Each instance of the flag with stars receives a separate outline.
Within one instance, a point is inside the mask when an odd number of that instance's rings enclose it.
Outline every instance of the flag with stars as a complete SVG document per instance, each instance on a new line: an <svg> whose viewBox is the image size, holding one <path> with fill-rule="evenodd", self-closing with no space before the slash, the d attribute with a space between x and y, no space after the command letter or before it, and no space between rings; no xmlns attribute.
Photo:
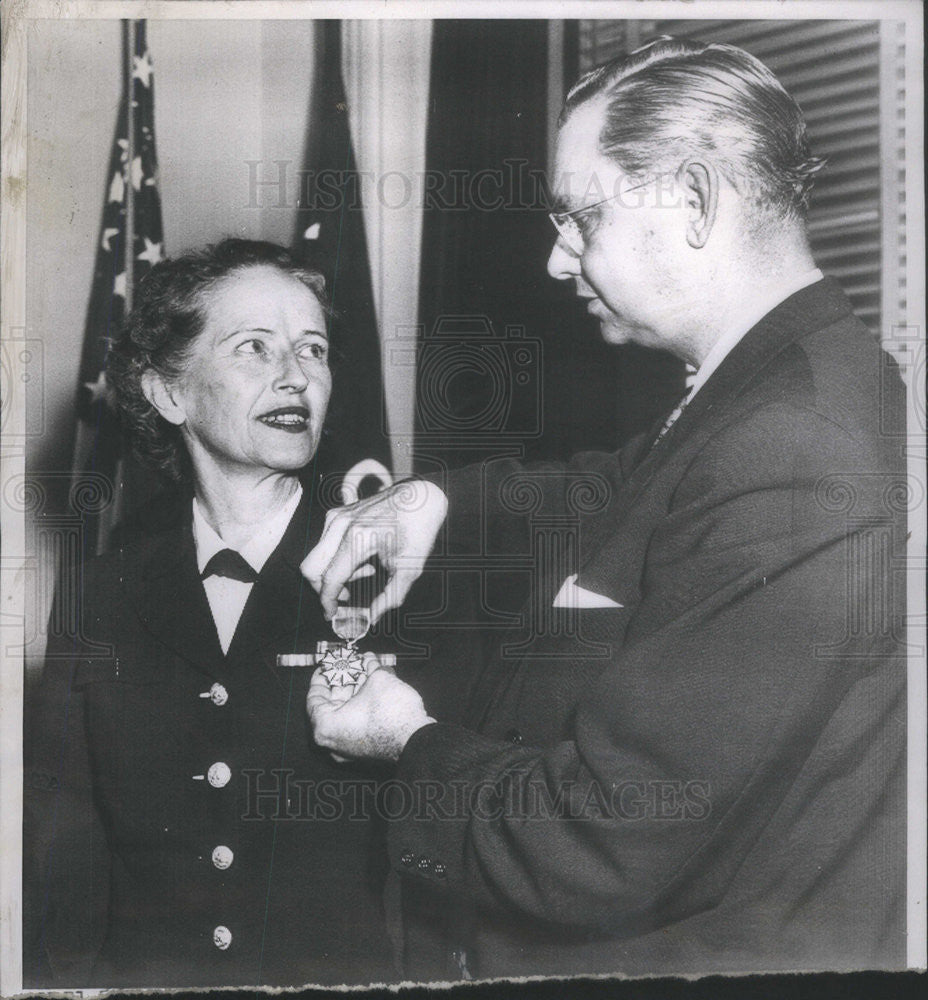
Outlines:
<svg viewBox="0 0 928 1000"><path fill-rule="evenodd" d="M100 551L105 547L108 533L122 512L130 461L119 422L108 398L105 373L110 342L118 337L131 306L134 289L153 265L163 258L163 238L160 202L157 187L157 164L155 144L152 63L146 40L146 21L123 21L123 92L108 170L92 288L87 313L78 388L77 429L73 466L75 475L90 471L106 475L113 485L113 503L95 519L85 521L85 546Z"/></svg>

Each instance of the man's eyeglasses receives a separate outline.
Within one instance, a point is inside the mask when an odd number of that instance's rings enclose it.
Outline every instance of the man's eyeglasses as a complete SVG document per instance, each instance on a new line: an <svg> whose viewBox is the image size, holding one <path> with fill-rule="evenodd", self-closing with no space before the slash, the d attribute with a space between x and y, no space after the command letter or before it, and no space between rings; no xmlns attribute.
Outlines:
<svg viewBox="0 0 928 1000"><path fill-rule="evenodd" d="M626 189L592 204L567 212L552 212L548 214L559 235L570 250L578 257L585 252L585 238L578 219L602 205L620 198L634 191L645 187L666 174L662 174L652 178L642 183Z"/></svg>

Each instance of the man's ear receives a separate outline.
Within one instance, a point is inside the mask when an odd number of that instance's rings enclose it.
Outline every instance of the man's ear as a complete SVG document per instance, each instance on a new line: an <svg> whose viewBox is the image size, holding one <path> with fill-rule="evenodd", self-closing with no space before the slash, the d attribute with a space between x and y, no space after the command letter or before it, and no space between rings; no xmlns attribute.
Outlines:
<svg viewBox="0 0 928 1000"><path fill-rule="evenodd" d="M718 204L719 174L713 165L691 160L684 165L682 173L683 195L687 212L687 223L686 236L689 246L695 249L700 249L706 245L715 222Z"/></svg>
<svg viewBox="0 0 928 1000"><path fill-rule="evenodd" d="M178 393L155 371L148 369L142 375L141 379L142 389L147 399L158 411L161 416L170 423L179 426L185 422L186 414L177 400Z"/></svg>

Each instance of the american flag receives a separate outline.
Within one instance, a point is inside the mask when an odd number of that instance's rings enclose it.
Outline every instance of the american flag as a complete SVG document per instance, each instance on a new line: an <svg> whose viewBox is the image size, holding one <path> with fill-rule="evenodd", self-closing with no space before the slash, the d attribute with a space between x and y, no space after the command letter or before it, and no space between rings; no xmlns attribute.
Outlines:
<svg viewBox="0 0 928 1000"><path fill-rule="evenodd" d="M136 283L164 256L161 208L157 187L157 163L155 143L152 63L146 40L145 20L123 21L123 92L109 165L92 288L88 309L79 378L77 411L78 417L73 466L75 475L90 471L106 476L113 485L113 502L97 516L85 515L84 552L103 551L111 529L122 513L129 459L119 422L109 402L105 375L110 341L118 336L131 306Z"/></svg>

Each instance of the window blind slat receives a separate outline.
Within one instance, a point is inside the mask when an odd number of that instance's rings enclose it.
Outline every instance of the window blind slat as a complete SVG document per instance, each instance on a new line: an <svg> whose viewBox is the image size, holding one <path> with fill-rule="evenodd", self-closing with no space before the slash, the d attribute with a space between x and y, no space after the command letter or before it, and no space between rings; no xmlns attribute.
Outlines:
<svg viewBox="0 0 928 1000"><path fill-rule="evenodd" d="M872 47L862 51L854 52L846 57L834 58L829 52L825 57L828 63L828 83L835 83L842 81L860 81L864 74L877 73L879 66L879 51ZM802 71L782 72L778 74L787 90L791 92L798 102L809 99L809 89L814 95L822 82L822 68L820 63Z"/></svg>
<svg viewBox="0 0 928 1000"><path fill-rule="evenodd" d="M826 148L832 141L843 142L851 141L855 136L860 136L867 141L872 141L872 137L879 124L879 116L876 108L867 108L861 113L846 119L832 115L817 122L815 126L816 146L817 151Z"/></svg>
<svg viewBox="0 0 928 1000"><path fill-rule="evenodd" d="M857 115L862 121L865 115L879 115L879 96L877 90L869 90L861 95L849 97L845 92L841 92L844 99L836 98L828 102L797 101L802 110L808 126L818 129L838 120L844 121Z"/></svg>
<svg viewBox="0 0 928 1000"><path fill-rule="evenodd" d="M704 41L720 41L749 49L761 58L761 50L775 53L806 48L822 41L835 44L848 37L873 37L873 22L861 21L816 21L714 20L695 19L645 22L656 26L648 35L666 34L682 37L698 38Z"/></svg>
<svg viewBox="0 0 928 1000"><path fill-rule="evenodd" d="M869 99L871 106L878 105L878 90L875 82L870 76L860 76L834 83L830 77L813 87L808 87L805 91L792 95L806 114L814 108L820 108L827 113L831 112L832 106L830 102L851 96Z"/></svg>

